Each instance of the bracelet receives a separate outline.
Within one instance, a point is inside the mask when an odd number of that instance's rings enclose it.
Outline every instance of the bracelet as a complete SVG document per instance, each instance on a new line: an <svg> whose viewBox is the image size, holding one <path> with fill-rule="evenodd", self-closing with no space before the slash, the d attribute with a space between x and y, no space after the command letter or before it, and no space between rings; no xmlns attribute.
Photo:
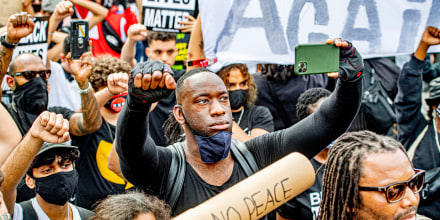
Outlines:
<svg viewBox="0 0 440 220"><path fill-rule="evenodd" d="M53 36L55 32L48 32L48 34Z"/></svg>
<svg viewBox="0 0 440 220"><path fill-rule="evenodd" d="M88 84L88 88L84 89L84 90L82 89L77 85L78 90L80 94L87 94L92 90L92 86L90 82Z"/></svg>
<svg viewBox="0 0 440 220"><path fill-rule="evenodd" d="M6 37L7 33L6 31L5 33L1 35L0 39L1 45L9 49L16 49L14 48L18 45L16 44L10 43L6 41Z"/></svg>

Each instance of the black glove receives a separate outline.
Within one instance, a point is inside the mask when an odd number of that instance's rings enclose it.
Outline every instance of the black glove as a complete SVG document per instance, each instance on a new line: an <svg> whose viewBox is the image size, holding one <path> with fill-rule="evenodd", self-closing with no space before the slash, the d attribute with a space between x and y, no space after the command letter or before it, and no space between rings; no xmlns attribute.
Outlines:
<svg viewBox="0 0 440 220"><path fill-rule="evenodd" d="M150 104L160 100L167 97L171 94L173 90L170 90L165 87L163 88L158 87L154 89L143 90L142 87L138 88L134 86L134 79L135 75L139 73L143 76L146 74L152 74L153 72L158 70L163 72L169 72L173 77L173 73L169 65L156 61L146 61L148 62L138 63L132 70L130 76L128 87L129 97L128 101L133 102L127 104L146 104L146 103Z"/></svg>
<svg viewBox="0 0 440 220"><path fill-rule="evenodd" d="M344 81L354 81L359 78L362 74L364 70L363 60L361 56L355 47L349 42L348 41L349 46L347 47L340 47L340 56L339 69L338 74L339 72L339 78Z"/></svg>

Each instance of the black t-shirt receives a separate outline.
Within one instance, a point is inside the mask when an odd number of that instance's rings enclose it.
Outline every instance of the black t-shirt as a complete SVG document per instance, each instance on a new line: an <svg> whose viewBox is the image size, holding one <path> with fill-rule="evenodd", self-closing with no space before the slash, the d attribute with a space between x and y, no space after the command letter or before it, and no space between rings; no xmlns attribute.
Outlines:
<svg viewBox="0 0 440 220"><path fill-rule="evenodd" d="M26 134L32 125L33 121L39 116L32 114L21 111L19 114L20 109L14 110L13 106L2 103L11 116L14 121L19 129L22 136ZM28 188L23 179L17 187L17 192L16 203L28 200L35 197L35 190ZM62 114L65 119L70 120L70 118L75 112L67 108L63 107L49 107L48 110L49 112L53 112L57 114Z"/></svg>
<svg viewBox="0 0 440 220"><path fill-rule="evenodd" d="M174 107L176 103L176 98L174 90L168 98L162 99L160 100L155 108L149 115L149 133L151 137L157 145L166 147L167 143L164 132L163 125L166 120L171 112L172 112ZM174 71L174 78L176 82L186 71Z"/></svg>
<svg viewBox="0 0 440 220"><path fill-rule="evenodd" d="M237 122L240 127L241 128L242 128L244 132L249 134L252 129L258 128L263 129L269 132L273 132L274 128L273 119L269 109L267 107L263 106L253 106L249 108L247 107L246 107L241 111L233 113L233 117L235 122Z"/></svg>
<svg viewBox="0 0 440 220"><path fill-rule="evenodd" d="M321 200L322 190L322 183L324 171L323 167L316 175L314 184L308 189L280 207L277 211L281 216L287 219L313 220L316 219L319 213L319 209ZM315 171L316 172L322 164L315 160L316 159L311 159L311 162Z"/></svg>
<svg viewBox="0 0 440 220"><path fill-rule="evenodd" d="M76 165L79 175L79 180L75 195L75 204L84 208L91 209L93 204L97 201L106 197L110 194L117 194L125 191L126 182L107 167L108 157L111 149L115 134L115 127L103 119L103 122L100 128L94 133L80 137L72 136L72 145L77 146L80 148L81 153Z"/></svg>
<svg viewBox="0 0 440 220"><path fill-rule="evenodd" d="M261 169L269 165L292 152L299 152L311 158L344 132L348 128L358 109L360 101L361 89L360 85L361 79L354 82L338 83L336 90L321 106L315 113L296 124L286 129L265 134L247 141L245 145L256 160L257 166ZM120 126L117 130L116 147L120 160L120 167L127 180L149 193L164 199L167 183L167 179L170 171L172 156L171 149L157 146L148 134L148 114L146 106L132 104L129 96L127 103L127 107L122 110L118 120ZM174 214L178 214L177 210L182 211L191 208L241 180L246 177L237 167L228 181L220 187L215 187L203 182L199 176L188 168L186 175L182 193L183 197L177 203ZM197 189L203 185L203 190Z"/></svg>

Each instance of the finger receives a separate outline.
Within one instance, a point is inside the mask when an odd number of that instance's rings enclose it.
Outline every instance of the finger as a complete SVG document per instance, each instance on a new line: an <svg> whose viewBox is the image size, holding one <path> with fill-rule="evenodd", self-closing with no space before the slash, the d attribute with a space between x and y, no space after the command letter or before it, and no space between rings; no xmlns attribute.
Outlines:
<svg viewBox="0 0 440 220"><path fill-rule="evenodd" d="M173 76L169 75L167 75L166 78L166 87L171 90L174 90L176 87L176 83Z"/></svg>
<svg viewBox="0 0 440 220"><path fill-rule="evenodd" d="M21 24L23 25L27 23L27 13L25 12L23 12L21 16Z"/></svg>
<svg viewBox="0 0 440 220"><path fill-rule="evenodd" d="M163 75L160 81L158 86L160 87L158 88L163 88L165 87L166 77L171 74L167 72L165 72L161 75Z"/></svg>
<svg viewBox="0 0 440 220"><path fill-rule="evenodd" d="M338 47L342 46L341 45L341 39L340 38L336 38L334 41L335 45Z"/></svg>
<svg viewBox="0 0 440 220"><path fill-rule="evenodd" d="M59 143L63 143L69 140L70 139L70 135L69 132L65 132L62 137L59 137L57 142Z"/></svg>
<svg viewBox="0 0 440 220"><path fill-rule="evenodd" d="M51 131L54 126L55 126L56 122L56 114L52 112L50 113L50 117L45 130L47 131Z"/></svg>
<svg viewBox="0 0 440 220"><path fill-rule="evenodd" d="M92 41L93 40L89 40L89 51L91 54L93 50Z"/></svg>
<svg viewBox="0 0 440 220"><path fill-rule="evenodd" d="M349 45L347 41L343 41L342 43L341 41L341 47L345 47L344 48L349 46Z"/></svg>
<svg viewBox="0 0 440 220"><path fill-rule="evenodd" d="M142 75L141 73L137 73L134 78L133 83L136 88L140 88L142 85Z"/></svg>
<svg viewBox="0 0 440 220"><path fill-rule="evenodd" d="M51 134L57 134L59 130L60 131L63 127L64 119L61 114L57 114L55 120L55 124L54 126L50 131Z"/></svg>
<svg viewBox="0 0 440 220"><path fill-rule="evenodd" d="M66 133L68 133L69 129L69 123L67 119L63 119L62 124L62 128L57 132L57 136L62 136Z"/></svg>
<svg viewBox="0 0 440 220"><path fill-rule="evenodd" d="M143 90L147 90L152 87L151 86L152 76L150 74L146 74L143 76L142 83L142 88Z"/></svg>
<svg viewBox="0 0 440 220"><path fill-rule="evenodd" d="M50 117L50 115L48 111L44 111L41 115L41 126L46 127Z"/></svg>
<svg viewBox="0 0 440 220"><path fill-rule="evenodd" d="M327 44L333 44L333 39L328 39L324 42Z"/></svg>
<svg viewBox="0 0 440 220"><path fill-rule="evenodd" d="M152 77L150 88L152 89L156 89L158 86L163 77L162 77L163 75L161 71L156 70L156 71L153 72Z"/></svg>

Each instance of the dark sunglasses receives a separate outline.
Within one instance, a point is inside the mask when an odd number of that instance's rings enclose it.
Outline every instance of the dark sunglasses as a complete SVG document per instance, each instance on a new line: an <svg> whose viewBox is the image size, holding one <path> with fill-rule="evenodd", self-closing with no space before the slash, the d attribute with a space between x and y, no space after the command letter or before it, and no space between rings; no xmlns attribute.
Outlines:
<svg viewBox="0 0 440 220"><path fill-rule="evenodd" d="M25 79L29 80L33 79L38 75L43 79L47 80L50 76L51 74L51 70L49 69L45 69L47 70L33 71L26 71L14 73L10 74L15 77L15 76L19 76L21 75L25 77Z"/></svg>
<svg viewBox="0 0 440 220"><path fill-rule="evenodd" d="M399 202L404 197L406 189L407 186L411 189L413 193L417 193L421 191L422 190L425 178L425 170L414 169L415 173L413 177L407 181L390 184L386 186L382 187L359 187L359 190L364 191L376 191L385 192L386 198L388 202L388 203L392 203Z"/></svg>

